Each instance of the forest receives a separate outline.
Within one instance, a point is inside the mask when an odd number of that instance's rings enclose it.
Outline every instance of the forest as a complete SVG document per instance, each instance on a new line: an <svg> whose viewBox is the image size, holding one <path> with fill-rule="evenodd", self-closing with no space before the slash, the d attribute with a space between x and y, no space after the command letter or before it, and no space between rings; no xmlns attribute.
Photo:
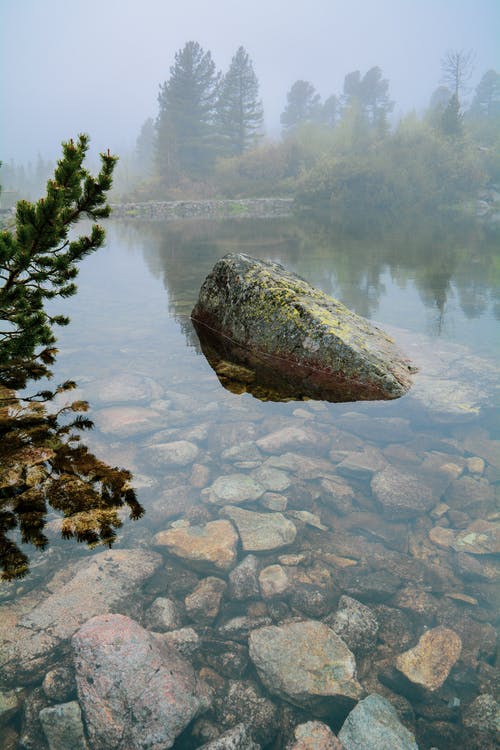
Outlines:
<svg viewBox="0 0 500 750"><path fill-rule="evenodd" d="M113 199L121 202L273 196L294 196L297 211L318 213L347 229L357 226L391 225L403 215L436 214L474 206L482 191L495 212L500 180L500 74L494 70L485 71L474 90L469 86L474 67L474 52L461 50L448 51L441 61L442 77L423 113L409 112L395 122L389 82L378 65L365 71L353 70L345 75L342 91L322 99L312 82L297 79L289 88L281 118L281 138L271 139L264 134L264 112L252 60L242 45L237 49L226 72L219 72L211 52L190 40L176 54L168 77L159 87L156 116L145 120L137 137L133 154L123 154L116 175ZM53 165L39 156L36 165L3 164L1 177L5 199L40 193Z"/></svg>

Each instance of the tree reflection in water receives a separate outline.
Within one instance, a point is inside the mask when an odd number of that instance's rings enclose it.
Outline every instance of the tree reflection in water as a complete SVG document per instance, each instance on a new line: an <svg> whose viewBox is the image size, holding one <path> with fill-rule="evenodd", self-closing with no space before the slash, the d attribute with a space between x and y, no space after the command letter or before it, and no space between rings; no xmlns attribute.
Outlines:
<svg viewBox="0 0 500 750"><path fill-rule="evenodd" d="M76 401L57 409L53 400L74 389L76 384L69 380L53 390L42 390L34 394L21 396L16 392L26 388L27 382L51 376L47 366L54 361L55 350L45 350L42 357L28 362L14 362L0 368L0 557L1 579L8 580L25 577L29 571L29 556L20 548L20 544L30 544L42 551L50 543L44 532L50 507L59 514L61 535L65 539L74 538L91 546L101 543L110 547L116 539L116 530L122 526L119 510L128 505L130 519L139 519L144 512L130 483L133 475L127 470L109 466L92 454L81 440L80 432L93 428L93 422L84 415L89 405L84 401ZM48 409L52 401L53 410Z"/></svg>

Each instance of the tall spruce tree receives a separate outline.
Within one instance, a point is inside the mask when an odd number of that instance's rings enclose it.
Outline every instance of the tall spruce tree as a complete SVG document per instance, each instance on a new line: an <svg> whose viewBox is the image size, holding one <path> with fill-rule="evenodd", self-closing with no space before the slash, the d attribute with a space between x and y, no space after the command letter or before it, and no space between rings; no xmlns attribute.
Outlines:
<svg viewBox="0 0 500 750"><path fill-rule="evenodd" d="M250 147L255 145L262 130L263 120L263 108L259 96L259 84L253 68L252 62L244 47L240 46L231 61L227 74L222 78L217 105L217 121L222 153L232 156L241 154Z"/></svg>
<svg viewBox="0 0 500 750"><path fill-rule="evenodd" d="M369 126L383 133L387 127L387 118L394 106L388 95L389 83L387 79L382 78L382 71L378 66L374 66L366 72L362 79L359 71L354 71L345 75L343 93L343 104L350 109L356 101L360 113L364 118Z"/></svg>
<svg viewBox="0 0 500 750"><path fill-rule="evenodd" d="M283 112L279 118L285 132L291 131L299 124L316 120L319 118L321 110L320 96L310 82L302 80L297 80L292 86L287 95L287 103Z"/></svg>
<svg viewBox="0 0 500 750"><path fill-rule="evenodd" d="M463 115L461 114L458 96L454 93L451 98L441 117L441 129L443 134L451 138L455 139L462 135L463 131Z"/></svg>
<svg viewBox="0 0 500 750"><path fill-rule="evenodd" d="M214 120L219 78L210 51L205 52L197 42L190 41L176 53L174 64L170 69L170 79L161 85L158 98L159 110L157 121L157 164L161 176L167 176L167 170L177 167L180 172L191 177L197 177L207 172L215 157L214 130Z"/></svg>
<svg viewBox="0 0 500 750"><path fill-rule="evenodd" d="M476 88L469 112L473 117L484 119L498 119L500 116L500 74L491 68L482 77Z"/></svg>
<svg viewBox="0 0 500 750"><path fill-rule="evenodd" d="M58 296L65 297L73 295L77 289L74 280L78 272L77 263L102 245L105 237L103 228L97 223L93 224L90 233L72 240L68 239L69 230L84 216L94 220L109 216L110 208L106 203L106 193L111 188L113 171L117 158L109 154L101 154L101 170L95 178L84 168L83 163L88 147L88 135L79 135L76 143L71 140L62 144L63 154L56 167L53 178L47 182L46 196L34 203L23 200L18 202L15 218L15 232L4 230L0 232L0 366L11 365L13 360L26 360L36 356L38 347L45 347L46 356L50 359L49 351L55 340L52 325L66 325L69 321L68 317L49 313L44 307L45 301Z"/></svg>

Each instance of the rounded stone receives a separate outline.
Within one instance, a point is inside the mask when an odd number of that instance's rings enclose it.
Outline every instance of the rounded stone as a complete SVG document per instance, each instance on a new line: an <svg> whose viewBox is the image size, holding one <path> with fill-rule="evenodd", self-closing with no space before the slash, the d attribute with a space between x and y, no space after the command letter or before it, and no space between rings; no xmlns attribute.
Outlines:
<svg viewBox="0 0 500 750"><path fill-rule="evenodd" d="M199 453L199 449L195 444L185 440L180 440L167 443L162 443L151 446L147 449L147 456L150 463L157 467L180 466L178 467L186 466L194 462Z"/></svg>
<svg viewBox="0 0 500 750"><path fill-rule="evenodd" d="M280 548L291 544L295 539L297 530L293 522L287 519L280 513L259 513L232 506L225 506L221 512L224 516L229 518L235 525L238 531L244 552L261 552Z"/></svg>
<svg viewBox="0 0 500 750"><path fill-rule="evenodd" d="M431 488L423 483L421 478L413 474L401 471L391 466L388 466L381 471L376 473L371 482L371 488L376 498L381 505L384 513L398 519L407 519L416 517L425 513L436 505L437 500Z"/></svg>
<svg viewBox="0 0 500 750"><path fill-rule="evenodd" d="M191 665L173 649L129 618L116 614L92 618L79 629L72 639L79 699L83 712L92 750L107 750L115 748L162 750L171 746L177 737L199 712L207 705Z"/></svg>
<svg viewBox="0 0 500 750"><path fill-rule="evenodd" d="M240 473L233 473L235 474L224 475L217 478L210 488L202 491L202 497L206 497L207 501L216 504L224 504L228 503L235 504L256 500L264 494L265 490L262 484L252 477L248 475Z"/></svg>
<svg viewBox="0 0 500 750"><path fill-rule="evenodd" d="M327 623L345 642L355 654L368 653L374 649L379 627L375 615L369 607L348 596L344 595L340 598L337 611L327 619Z"/></svg>
<svg viewBox="0 0 500 750"><path fill-rule="evenodd" d="M230 570L236 562L238 536L232 524L227 519L210 522L203 526L189 526L182 528L169 529L156 534L152 542L157 546L166 547L169 553L184 560L188 560L192 566L204 571L213 572Z"/></svg>
<svg viewBox="0 0 500 750"><path fill-rule="evenodd" d="M415 647L399 655L396 660L397 669L405 675L412 683L420 685L432 692L441 687L447 678L451 669L457 661L461 653L462 643L457 633L449 628L440 626L423 633Z"/></svg>
<svg viewBox="0 0 500 750"><path fill-rule="evenodd" d="M407 750L418 750L414 735L400 722L397 712L388 700L377 694L371 694L359 702L355 708L350 712L340 731L338 736L346 750Z"/></svg>
<svg viewBox="0 0 500 750"><path fill-rule="evenodd" d="M261 594L264 599L270 599L285 594L290 587L290 583L285 569L280 564L273 564L262 569L259 575L259 583Z"/></svg>
<svg viewBox="0 0 500 750"><path fill-rule="evenodd" d="M294 734L295 742L288 746L288 750L345 750L341 742L334 734L328 725L318 721L309 721L295 727Z"/></svg>
<svg viewBox="0 0 500 750"><path fill-rule="evenodd" d="M177 606L173 600L165 597L158 597L153 602L147 614L147 623L149 628L154 631L163 632L174 630L180 627L181 623L181 617Z"/></svg>
<svg viewBox="0 0 500 750"><path fill-rule="evenodd" d="M270 692L299 706L309 708L319 715L330 712L335 706L351 704L362 696L362 689L356 679L356 666L354 656L343 641L332 630L322 623L312 620L276 626L263 627L252 631L249 637L249 654L263 683Z"/></svg>

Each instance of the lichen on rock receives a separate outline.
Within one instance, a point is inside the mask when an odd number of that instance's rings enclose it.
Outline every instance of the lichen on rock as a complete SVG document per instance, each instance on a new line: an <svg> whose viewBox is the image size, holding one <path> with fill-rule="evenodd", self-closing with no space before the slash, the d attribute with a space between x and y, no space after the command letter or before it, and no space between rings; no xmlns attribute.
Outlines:
<svg viewBox="0 0 500 750"><path fill-rule="evenodd" d="M247 391L260 398L277 400L315 398L336 401L398 398L408 391L414 369L387 334L348 309L344 305L278 264L254 259L240 252L225 256L217 262L203 284L192 316L204 353L224 386L235 393ZM245 368L245 378L239 378L240 368Z"/></svg>

